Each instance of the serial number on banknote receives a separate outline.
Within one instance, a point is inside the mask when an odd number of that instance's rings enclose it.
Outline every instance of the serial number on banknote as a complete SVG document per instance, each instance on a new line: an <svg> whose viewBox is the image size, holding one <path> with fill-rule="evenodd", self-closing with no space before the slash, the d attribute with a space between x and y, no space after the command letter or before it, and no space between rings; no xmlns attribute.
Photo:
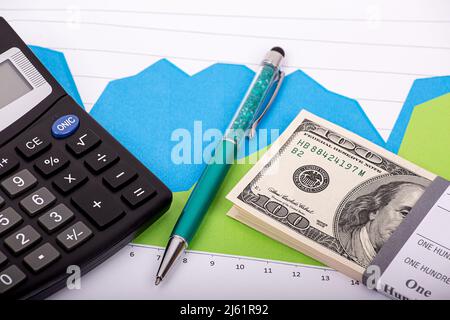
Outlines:
<svg viewBox="0 0 450 320"><path fill-rule="evenodd" d="M344 159L339 158L338 156L326 150L321 147L301 139L297 142L296 146L291 148L291 153L296 155L300 158L305 155L305 152L309 151L316 156L323 157L335 165L344 169L352 172L361 177L363 177L366 173L366 171L362 169L358 166L348 162Z"/></svg>

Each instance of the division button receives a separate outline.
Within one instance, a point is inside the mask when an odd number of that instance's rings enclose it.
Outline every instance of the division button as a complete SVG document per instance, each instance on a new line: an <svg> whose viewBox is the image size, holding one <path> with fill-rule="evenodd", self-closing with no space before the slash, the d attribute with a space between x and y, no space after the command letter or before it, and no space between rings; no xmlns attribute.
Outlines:
<svg viewBox="0 0 450 320"><path fill-rule="evenodd" d="M0 272L0 294L3 294L20 284L20 283L26 279L25 275L17 266L13 265Z"/></svg>
<svg viewBox="0 0 450 320"><path fill-rule="evenodd" d="M86 157L85 162L86 166L94 173L97 174L105 170L112 165L119 159L118 154L109 148L104 146L101 146L92 153Z"/></svg>
<svg viewBox="0 0 450 320"><path fill-rule="evenodd" d="M50 244L46 243L35 250L26 256L25 255L24 261L27 266L33 271L37 273L48 266L55 261L60 257L60 253Z"/></svg>
<svg viewBox="0 0 450 320"><path fill-rule="evenodd" d="M57 236L57 240L62 247L68 251L70 251L74 249L89 239L93 234L91 230L82 222L78 222L73 225L62 232Z"/></svg>

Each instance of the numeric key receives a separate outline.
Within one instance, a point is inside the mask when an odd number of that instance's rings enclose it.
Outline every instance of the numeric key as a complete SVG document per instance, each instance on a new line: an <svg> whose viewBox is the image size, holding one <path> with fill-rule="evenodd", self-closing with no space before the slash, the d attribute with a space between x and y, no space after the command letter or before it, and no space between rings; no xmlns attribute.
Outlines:
<svg viewBox="0 0 450 320"><path fill-rule="evenodd" d="M25 275L17 266L13 265L6 269L1 272L0 273L0 294L3 294L20 284L20 283L26 279Z"/></svg>
<svg viewBox="0 0 450 320"><path fill-rule="evenodd" d="M22 194L32 188L37 184L37 179L31 174L29 170L25 169L8 178L1 183L1 186L10 197L14 198Z"/></svg>
<svg viewBox="0 0 450 320"><path fill-rule="evenodd" d="M20 202L20 206L31 216L33 216L52 205L56 201L56 197L46 188L44 187L31 194L25 198Z"/></svg>
<svg viewBox="0 0 450 320"><path fill-rule="evenodd" d="M29 225L27 225L10 236L5 239L5 244L14 254L18 254L34 244L41 239L40 235L34 228Z"/></svg>
<svg viewBox="0 0 450 320"><path fill-rule="evenodd" d="M12 208L10 207L0 212L0 235L1 235L7 232L13 228L17 225L22 222L22 217Z"/></svg>
<svg viewBox="0 0 450 320"><path fill-rule="evenodd" d="M74 217L74 213L66 206L63 204L59 204L54 208L41 216L38 220L39 224L48 232L50 233L61 227L68 222Z"/></svg>

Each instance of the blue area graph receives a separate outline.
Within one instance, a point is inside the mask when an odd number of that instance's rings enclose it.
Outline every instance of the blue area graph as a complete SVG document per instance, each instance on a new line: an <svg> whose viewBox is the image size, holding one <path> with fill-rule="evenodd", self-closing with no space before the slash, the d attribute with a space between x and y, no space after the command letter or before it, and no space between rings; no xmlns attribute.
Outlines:
<svg viewBox="0 0 450 320"><path fill-rule="evenodd" d="M210 142L205 134L208 129L217 129L223 132L229 123L254 75L253 71L242 65L215 64L192 76L188 75L164 58L136 75L110 82L92 109L91 114L98 121L175 192L188 190L197 180L204 166L201 152ZM419 79L414 82L387 143L381 137L356 100L329 91L305 73L299 70L287 76L278 97L259 127L266 130L277 129L281 133L301 110L305 109L358 134L373 142L394 152L398 151L410 118L415 106L444 94L450 92L450 76ZM77 101L79 97L66 63L61 61L62 54L46 49L43 53L35 49L39 57L66 89ZM190 164L175 164L172 160L172 150L179 141L173 136L174 132L187 132L192 139L189 143L192 148ZM273 138L269 135L256 137L258 150L271 143ZM250 150L245 149L243 155L249 154Z"/></svg>

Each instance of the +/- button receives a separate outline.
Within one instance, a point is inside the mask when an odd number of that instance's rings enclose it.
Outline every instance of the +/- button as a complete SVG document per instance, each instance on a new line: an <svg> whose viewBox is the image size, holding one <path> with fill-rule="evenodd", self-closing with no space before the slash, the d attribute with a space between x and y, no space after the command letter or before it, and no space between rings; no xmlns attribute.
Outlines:
<svg viewBox="0 0 450 320"><path fill-rule="evenodd" d="M71 136L79 128L80 122L79 118L75 115L65 115L56 120L52 126L51 131L52 129L52 134L55 138L60 139L62 139Z"/></svg>

